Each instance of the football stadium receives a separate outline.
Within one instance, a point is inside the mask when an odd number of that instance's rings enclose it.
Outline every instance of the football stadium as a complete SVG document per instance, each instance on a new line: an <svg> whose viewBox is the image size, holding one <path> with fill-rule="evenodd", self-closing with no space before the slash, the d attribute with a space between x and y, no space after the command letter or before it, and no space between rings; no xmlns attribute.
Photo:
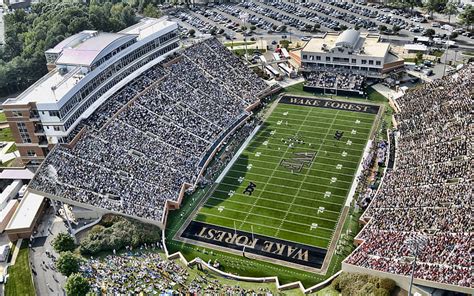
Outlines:
<svg viewBox="0 0 474 296"><path fill-rule="evenodd" d="M218 179L215 187L180 235L185 241L191 240L234 250L271 258L292 265L322 269L325 258L332 258L328 249L334 250L334 244L339 235L355 190L357 173L379 110L379 106L295 96L283 96L266 120L257 127L240 153Z"/></svg>
<svg viewBox="0 0 474 296"><path fill-rule="evenodd" d="M473 165L472 123L473 63L463 65L442 78L418 84L398 98L378 99L350 94L367 94L367 77L360 73L353 74L340 68L332 70L314 68L288 86L262 79L255 67L237 56L215 37L204 35L181 42L177 23L164 18L148 18L117 33L83 31L67 38L45 52L50 72L16 97L6 100L3 106L23 162L36 168L19 208L7 214L13 221L24 218L35 197L39 215L33 215L31 225L12 230L12 222L5 223L5 233L12 242L26 240L21 249L31 248L42 229L45 243L51 231L49 222L35 224L47 210L71 234L73 250L84 256L76 269L98 295L156 294L165 291L201 294L218 294L224 290L211 289L223 279L231 281L243 295L238 283L270 285L279 292L298 288L297 293L312 293L328 287L343 291L342 279L348 274L362 274L368 285L353 288L364 295L365 288L388 296L380 283L388 279L388 286L427 295L472 294L472 249L474 234L472 227ZM78 223L71 218L76 213L83 216Z"/></svg>

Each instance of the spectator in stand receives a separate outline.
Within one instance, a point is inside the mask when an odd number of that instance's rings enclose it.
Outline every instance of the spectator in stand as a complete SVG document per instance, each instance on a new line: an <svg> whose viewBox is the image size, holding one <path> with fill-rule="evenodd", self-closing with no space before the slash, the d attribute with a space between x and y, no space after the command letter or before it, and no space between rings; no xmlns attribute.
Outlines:
<svg viewBox="0 0 474 296"><path fill-rule="evenodd" d="M427 245L419 251L414 277L421 279L472 288L472 247L474 243L474 233L472 224L473 170L473 103L472 94L474 87L473 76L474 64L469 64L458 72L417 88L409 92L398 101L401 112L395 116L399 125L396 154L395 168L387 173L384 182L363 216L370 221L357 237L365 242L345 261L348 263L386 272L407 275L411 273L411 261L406 258L413 255L406 244L406 239L425 234L427 238Z"/></svg>

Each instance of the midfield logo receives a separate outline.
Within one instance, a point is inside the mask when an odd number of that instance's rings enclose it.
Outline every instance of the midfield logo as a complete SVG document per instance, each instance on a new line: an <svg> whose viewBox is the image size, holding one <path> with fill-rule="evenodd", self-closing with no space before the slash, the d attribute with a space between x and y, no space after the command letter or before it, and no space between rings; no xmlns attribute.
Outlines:
<svg viewBox="0 0 474 296"><path fill-rule="evenodd" d="M309 167L313 161L315 157L316 153L314 152L295 152L290 159L282 159L279 165L293 172L300 172L305 164L307 166Z"/></svg>

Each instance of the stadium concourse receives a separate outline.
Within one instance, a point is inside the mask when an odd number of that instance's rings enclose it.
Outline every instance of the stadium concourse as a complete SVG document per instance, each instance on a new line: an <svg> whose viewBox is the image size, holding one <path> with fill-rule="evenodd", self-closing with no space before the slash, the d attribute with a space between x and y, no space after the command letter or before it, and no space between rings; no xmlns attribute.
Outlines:
<svg viewBox="0 0 474 296"><path fill-rule="evenodd" d="M76 129L80 138L73 146L56 146L43 163L30 185L30 190L42 193L49 197L57 198L162 224L167 201L179 202L183 184L195 184L206 161L219 141L250 114L245 109L258 100L257 95L268 88L267 84L251 71L216 39L211 38L186 49L176 56L150 69L110 98Z"/></svg>
<svg viewBox="0 0 474 296"><path fill-rule="evenodd" d="M398 101L401 112L395 116L398 123L395 169L388 171L382 186L364 214L365 219L368 223L356 239L362 243L343 264L343 270L363 272L365 268L409 277L412 270L412 258L414 254L407 241L414 238L423 243L419 243L414 274L416 284L467 293L472 293L472 247L474 243L474 234L472 226L473 169L473 128L473 103L472 98L474 65L471 64L454 74L424 85L409 92ZM352 268L356 265L364 269Z"/></svg>

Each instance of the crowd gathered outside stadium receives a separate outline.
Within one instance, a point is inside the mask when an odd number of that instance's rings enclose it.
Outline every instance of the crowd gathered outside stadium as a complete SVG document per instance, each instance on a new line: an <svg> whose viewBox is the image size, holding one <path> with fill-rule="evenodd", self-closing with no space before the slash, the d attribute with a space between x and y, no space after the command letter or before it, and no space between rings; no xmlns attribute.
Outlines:
<svg viewBox="0 0 474 296"><path fill-rule="evenodd" d="M363 216L369 223L357 237L364 243L346 260L346 263L385 272L406 275L412 274L412 257L417 255L414 277L420 279L465 287L472 287L472 258L470 249L473 243L472 216L473 177L472 136L472 97L474 64L471 64L454 74L420 86L397 100L401 110L395 117L398 123L395 168L388 170L381 188ZM416 255L410 248L409 239L424 237L425 244L420 244Z"/></svg>
<svg viewBox="0 0 474 296"><path fill-rule="evenodd" d="M134 251L128 250L126 253L106 256L104 259L87 259L81 266L81 272L90 282L92 291L97 294L118 294L122 295L146 293L147 294L159 291L172 291L187 294L193 294L197 295L206 294L224 294L228 295L253 293L266 294L267 290L264 288L252 289L246 289L238 285L231 285L222 283L214 277L203 273L190 273L189 269L178 262L165 259L158 253L151 252L157 247L153 245L143 246L138 250Z"/></svg>
<svg viewBox="0 0 474 296"><path fill-rule="evenodd" d="M44 162L29 187L34 190L100 208L150 220L162 221L166 200L176 201L183 183L194 184L198 179L201 168L199 164L214 141L244 114L247 107L257 100L257 95L268 88L267 84L249 69L235 56L221 45L217 39L212 38L187 48L181 53L150 69L101 105L81 126L84 130L76 144L71 148L57 146Z"/></svg>

